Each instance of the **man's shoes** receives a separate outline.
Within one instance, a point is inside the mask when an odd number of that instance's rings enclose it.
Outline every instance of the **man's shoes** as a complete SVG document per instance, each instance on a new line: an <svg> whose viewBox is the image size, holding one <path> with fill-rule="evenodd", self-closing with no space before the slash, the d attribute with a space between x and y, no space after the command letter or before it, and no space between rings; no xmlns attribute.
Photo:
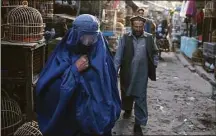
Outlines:
<svg viewBox="0 0 216 136"><path fill-rule="evenodd" d="M125 119L129 119L131 116L132 110L125 110L124 114L123 115L124 120Z"/></svg>
<svg viewBox="0 0 216 136"><path fill-rule="evenodd" d="M135 136L143 136L142 129L140 125L135 124L134 127L134 132Z"/></svg>

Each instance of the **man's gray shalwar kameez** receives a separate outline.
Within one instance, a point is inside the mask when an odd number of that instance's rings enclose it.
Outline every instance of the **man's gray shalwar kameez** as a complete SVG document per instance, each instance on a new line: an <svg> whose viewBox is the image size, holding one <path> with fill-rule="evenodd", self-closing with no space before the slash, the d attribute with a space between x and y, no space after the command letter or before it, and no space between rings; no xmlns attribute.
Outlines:
<svg viewBox="0 0 216 136"><path fill-rule="evenodd" d="M137 38L130 33L129 36L132 36L133 40L134 55L131 64L130 83L129 87L121 91L122 93L122 103L123 101L122 109L125 110L132 110L133 102L134 101L135 101L135 105L134 109L135 113L135 120L136 124L146 125L148 117L147 104L147 93L148 73L148 58L146 44L146 39L147 37L143 34L141 37ZM114 61L116 69L117 70L120 68L124 50L125 42L126 41L122 38L119 42L118 47L118 49L116 53Z"/></svg>

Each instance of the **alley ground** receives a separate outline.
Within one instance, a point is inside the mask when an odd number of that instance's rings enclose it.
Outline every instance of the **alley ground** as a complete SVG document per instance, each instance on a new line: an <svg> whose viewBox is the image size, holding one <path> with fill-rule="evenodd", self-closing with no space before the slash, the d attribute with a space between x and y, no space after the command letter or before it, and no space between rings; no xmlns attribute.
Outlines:
<svg viewBox="0 0 216 136"><path fill-rule="evenodd" d="M174 53L163 54L164 61L161 61L157 70L157 81L155 82L149 81L148 90L148 99L149 121L147 126L143 130L143 135L180 135L216 135L216 103L211 99L212 89L211 85L200 77L196 73L192 73L186 68L184 68L180 61L176 57ZM113 135L133 135L134 115L129 119L122 119L122 117L118 120L114 129L113 130Z"/></svg>

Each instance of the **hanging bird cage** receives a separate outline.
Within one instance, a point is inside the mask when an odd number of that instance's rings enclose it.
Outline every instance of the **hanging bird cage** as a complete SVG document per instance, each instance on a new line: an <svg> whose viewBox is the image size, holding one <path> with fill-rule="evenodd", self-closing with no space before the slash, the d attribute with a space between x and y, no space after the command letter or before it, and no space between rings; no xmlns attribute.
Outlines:
<svg viewBox="0 0 216 136"><path fill-rule="evenodd" d="M9 98L7 94L5 94L4 97L1 98L1 135L4 136L9 136L13 135L14 132L21 126L22 120L22 115L21 110L19 106L15 101L10 98Z"/></svg>
<svg viewBox="0 0 216 136"><path fill-rule="evenodd" d="M34 121L32 122L28 122L24 124L20 127L19 127L15 133L14 132L14 136L42 136L42 134L39 129L38 123Z"/></svg>
<svg viewBox="0 0 216 136"><path fill-rule="evenodd" d="M27 43L34 42L38 42L38 41L43 39L44 24L43 21L42 16L38 10L34 8L30 7L28 7L28 3L27 1L23 1L23 5L21 6L19 6L11 10L8 14L7 19L7 23L8 29L6 33L5 34L6 40L12 42L23 42Z"/></svg>

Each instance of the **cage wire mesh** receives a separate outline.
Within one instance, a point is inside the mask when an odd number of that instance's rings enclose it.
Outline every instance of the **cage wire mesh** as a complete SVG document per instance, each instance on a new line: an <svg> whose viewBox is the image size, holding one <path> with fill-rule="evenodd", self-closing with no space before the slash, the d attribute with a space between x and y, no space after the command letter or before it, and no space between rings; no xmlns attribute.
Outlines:
<svg viewBox="0 0 216 136"><path fill-rule="evenodd" d="M39 129L38 123L34 121L30 122L28 122L24 124L20 127L19 127L15 133L14 132L14 136L42 136L42 134Z"/></svg>
<svg viewBox="0 0 216 136"><path fill-rule="evenodd" d="M43 39L44 27L42 16L38 10L34 8L30 7L28 7L28 3L27 1L23 1L22 6L19 6L11 10L8 14L7 19L7 23L8 29L5 35L6 39L4 40L7 40L11 42L26 42L28 43L33 42L38 42L38 41Z"/></svg>
<svg viewBox="0 0 216 136"><path fill-rule="evenodd" d="M6 91L0 91L4 94L1 99L1 135L4 136L12 136L15 131L21 126L22 122L22 115L21 110L17 102L10 98L9 97Z"/></svg>
<svg viewBox="0 0 216 136"><path fill-rule="evenodd" d="M38 9L41 14L43 18L44 23L51 23L53 20L54 4L53 0L38 0L33 2L32 3L32 7L36 8L37 9Z"/></svg>
<svg viewBox="0 0 216 136"><path fill-rule="evenodd" d="M27 0L28 2L29 7L32 7L38 9L41 13L43 17L53 17L53 9L54 11L53 7L54 3L53 0ZM15 7L22 5L23 5L23 0L2 0L2 6Z"/></svg>
<svg viewBox="0 0 216 136"><path fill-rule="evenodd" d="M216 18L216 4L215 0L210 0L209 2L208 0L205 6L204 12L204 16L207 18Z"/></svg>
<svg viewBox="0 0 216 136"><path fill-rule="evenodd" d="M34 2L33 7L39 10L42 15L42 16L44 19L47 18L52 18L53 16L53 1L51 0L36 0L38 1Z"/></svg>
<svg viewBox="0 0 216 136"><path fill-rule="evenodd" d="M54 9L54 4L53 0L28 0L28 6L34 8L36 8L41 13L44 20L44 22L50 22L50 20L52 21ZM13 7L16 7L22 5L23 0L2 0L2 6L10 8L9 7L15 8Z"/></svg>
<svg viewBox="0 0 216 136"><path fill-rule="evenodd" d="M2 6L9 6L13 7L14 6L22 5L22 1L24 0L2 0Z"/></svg>

